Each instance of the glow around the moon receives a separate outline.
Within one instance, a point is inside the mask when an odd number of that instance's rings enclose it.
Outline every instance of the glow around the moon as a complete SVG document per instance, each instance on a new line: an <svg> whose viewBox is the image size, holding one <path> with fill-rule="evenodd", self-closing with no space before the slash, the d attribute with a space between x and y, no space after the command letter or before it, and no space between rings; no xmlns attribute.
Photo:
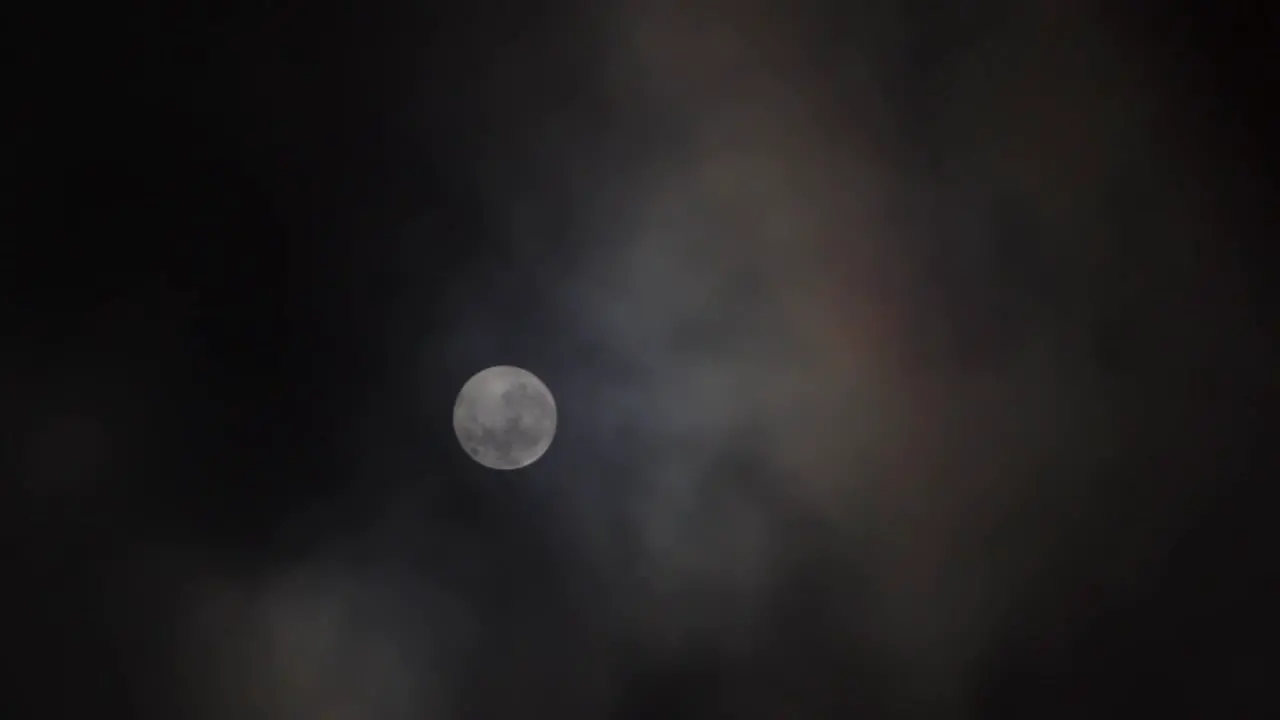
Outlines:
<svg viewBox="0 0 1280 720"><path fill-rule="evenodd" d="M464 450L477 462L494 469L510 470L525 467L539 459L549 447L556 433L557 417L555 401L546 385L532 373L514 366L495 366L479 372L467 381L457 396L453 419L455 432Z"/></svg>

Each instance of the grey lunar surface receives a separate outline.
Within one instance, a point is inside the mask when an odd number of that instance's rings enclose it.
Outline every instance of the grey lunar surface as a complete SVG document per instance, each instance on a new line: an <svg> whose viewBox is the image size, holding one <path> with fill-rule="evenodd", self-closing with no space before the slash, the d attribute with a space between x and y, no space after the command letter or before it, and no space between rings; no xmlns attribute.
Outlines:
<svg viewBox="0 0 1280 720"><path fill-rule="evenodd" d="M556 430L557 416L555 402L549 390L541 380L526 370L510 366L495 366L476 374L465 383L456 400L454 411L454 428L463 449L476 461L490 468L508 470L525 467L539 459L550 446Z"/></svg>

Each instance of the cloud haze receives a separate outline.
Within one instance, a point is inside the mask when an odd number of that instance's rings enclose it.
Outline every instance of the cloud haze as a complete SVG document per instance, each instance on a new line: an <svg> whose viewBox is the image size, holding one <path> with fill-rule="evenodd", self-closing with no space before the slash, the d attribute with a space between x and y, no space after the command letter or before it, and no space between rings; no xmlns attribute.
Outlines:
<svg viewBox="0 0 1280 720"><path fill-rule="evenodd" d="M1184 390L1185 379L1221 368L1236 322L1233 267L1211 244L1226 226L1210 176L1228 169L1192 131L1195 116L1159 56L1091 3L988 7L954 18L914 13L908 2L859 3L838 13L809 4L636 1L579 9L575 24L519 32L520 18L459 24L440 51L415 40L426 19L396 16L372 65L396 64L388 84L405 97L379 143L387 178L350 179L356 207L329 234L356 334L397 358L375 368L379 378L286 418L263 418L228 462L158 464L209 489L250 467L267 482L333 477L334 491L284 503L259 562L155 533L124 542L119 585L143 587L178 629L176 660L137 683L179 716L213 720L444 720L531 714L538 717L969 717L991 682L1003 651L1073 621L1076 605L1133 591L1185 523L1200 486L1165 481L1223 434ZM548 455L521 473L494 478L449 452L452 394L472 372L498 363L531 368L555 392L561 426ZM55 439L30 445L31 475L48 498L87 497L85 468L133 424L53 421ZM429 123L445 144L449 181L476 189L482 226L498 240L484 260L444 269L440 247L477 228L419 199ZM264 60L262 87L305 93L290 64ZM260 417L202 386L178 384L228 418ZM297 421L311 433L297 461L273 423ZM124 402L76 392L82 419ZM302 130L277 136L282 155L308 157ZM87 447L73 466L48 449L75 438ZM148 355L159 369L181 353L159 344ZM279 110L278 128L302 127L300 115ZM446 299L426 308L426 288Z"/></svg>

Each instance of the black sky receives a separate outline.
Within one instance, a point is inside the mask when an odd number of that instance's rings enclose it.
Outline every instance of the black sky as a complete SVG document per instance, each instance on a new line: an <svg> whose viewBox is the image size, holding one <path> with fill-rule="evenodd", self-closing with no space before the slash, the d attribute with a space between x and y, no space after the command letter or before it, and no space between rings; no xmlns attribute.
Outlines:
<svg viewBox="0 0 1280 720"><path fill-rule="evenodd" d="M1267 242L1274 234L1275 12L1261 3L1102 10L1097 3L987 3L963 13L920 2L743 6L745 53L713 28L738 12L667 3L479 2L458 9L380 0L367 4L294 3L27 9L18 13L6 143L10 184L0 257L5 322L0 369L5 464L5 717L272 718L552 718L1123 717L1163 711L1226 719L1274 714L1276 544L1268 495L1276 382ZM455 392L472 372L493 363L529 366L559 394L562 434L538 471L517 478L488 473L460 453L448 422ZM820 379L843 363L884 381L877 392L830 384L832 400L774 402L799 390L717 390L714 381L802 363L770 345L788 327L813 344ZM687 169L709 168L707 184L759 178L763 200L748 208L731 198L655 221L653 254L629 254L625 228L642 225L636 199ZM804 228L823 241L704 243L696 228L749 232L779 217L817 218ZM793 138L789 115L726 110L736 89L768 76L757 104L794 98L816 130ZM887 198L884 220L848 220L843 180L863 172ZM750 166L715 143L740 131L790 149ZM826 204L787 206L770 168L793 169ZM633 295L591 269L647 267ZM705 306L687 297L724 275L743 282ZM698 491L678 501L658 484L688 477ZM865 399L874 433L841 405ZM669 18L688 18L701 32L666 35ZM870 521L842 504L891 508ZM971 584L953 566L991 571ZM722 271L743 257L764 270Z"/></svg>

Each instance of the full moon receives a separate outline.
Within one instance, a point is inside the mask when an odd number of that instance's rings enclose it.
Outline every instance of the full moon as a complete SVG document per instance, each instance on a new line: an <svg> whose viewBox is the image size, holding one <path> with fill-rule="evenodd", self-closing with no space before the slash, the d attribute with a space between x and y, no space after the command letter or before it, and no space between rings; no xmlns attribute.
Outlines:
<svg viewBox="0 0 1280 720"><path fill-rule="evenodd" d="M463 386L456 399L453 417L454 429L461 446L477 462L492 469L513 470L527 466L539 459L548 449L556 433L557 415L555 401L546 385L529 371L514 366L494 366L475 374Z"/></svg>

